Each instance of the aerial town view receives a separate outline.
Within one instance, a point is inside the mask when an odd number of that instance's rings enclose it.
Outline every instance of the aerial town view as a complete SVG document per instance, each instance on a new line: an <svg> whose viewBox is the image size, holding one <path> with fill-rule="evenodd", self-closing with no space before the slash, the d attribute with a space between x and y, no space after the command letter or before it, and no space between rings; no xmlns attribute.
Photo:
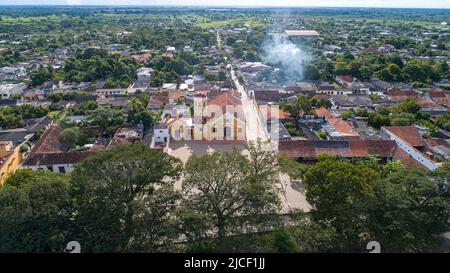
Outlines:
<svg viewBox="0 0 450 273"><path fill-rule="evenodd" d="M156 1L14 1L0 0L0 253L254 253L450 253L450 54L450 1L317 1L314 7L303 6L307 1L280 1L280 6L264 7L269 1L221 1L216 5L211 1ZM201 266L202 261L193 260L184 267ZM263 272L264 260L252 260ZM214 269L221 265L204 263Z"/></svg>

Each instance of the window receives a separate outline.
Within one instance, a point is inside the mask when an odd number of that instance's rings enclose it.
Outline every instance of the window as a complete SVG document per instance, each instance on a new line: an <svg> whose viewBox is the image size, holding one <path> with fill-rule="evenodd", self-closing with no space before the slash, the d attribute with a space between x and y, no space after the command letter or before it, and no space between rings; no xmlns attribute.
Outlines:
<svg viewBox="0 0 450 273"><path fill-rule="evenodd" d="M212 129L212 133L216 133L217 130L214 126Z"/></svg>
<svg viewBox="0 0 450 273"><path fill-rule="evenodd" d="M64 166L60 166L59 168L58 166L59 173L63 173L62 174L66 173L65 167Z"/></svg>

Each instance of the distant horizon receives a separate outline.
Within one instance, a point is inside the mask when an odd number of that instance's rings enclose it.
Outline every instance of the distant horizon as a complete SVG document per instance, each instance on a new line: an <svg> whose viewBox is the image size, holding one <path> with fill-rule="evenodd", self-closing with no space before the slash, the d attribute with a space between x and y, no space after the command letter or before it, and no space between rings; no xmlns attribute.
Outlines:
<svg viewBox="0 0 450 273"><path fill-rule="evenodd" d="M11 7L71 7L75 8L80 7L127 7L131 8L136 7L193 7L200 8L204 7L227 8L317 8L321 9L332 8L343 9L347 8L364 9L450 9L450 7L398 7L376 6L286 6L268 5L264 6L246 5L203 5L185 4L187 5L179 4L147 4L135 5L113 4L83 4L79 5L67 4L16 4L0 3L0 6Z"/></svg>
<svg viewBox="0 0 450 273"><path fill-rule="evenodd" d="M38 2L31 0L0 0L0 6L53 6L76 7L110 6L113 7L215 7L238 8L375 8L398 9L450 9L450 0L430 0L425 2L420 0L371 0L367 1L359 0L342 0L338 1L320 0L315 0L313 4L308 4L312 1L290 0L278 0L276 4L269 0L218 0L214 1L210 0L152 0L150 4L147 0L55 0L42 0Z"/></svg>

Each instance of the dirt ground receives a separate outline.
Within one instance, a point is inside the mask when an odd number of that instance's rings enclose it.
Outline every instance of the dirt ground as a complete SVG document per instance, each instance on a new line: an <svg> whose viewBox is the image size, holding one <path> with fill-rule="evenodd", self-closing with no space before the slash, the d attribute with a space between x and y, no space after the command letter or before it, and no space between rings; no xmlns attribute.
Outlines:
<svg viewBox="0 0 450 273"><path fill-rule="evenodd" d="M198 155L202 155L216 151L223 152L230 152L236 149L240 151L244 154L246 154L245 146L241 144L221 144L200 142L188 141L172 141L169 146L167 153L180 159L184 164L192 154ZM301 181L291 181L288 175L284 174L280 174L280 184L282 189L280 195L282 202L282 209L281 213L287 213L293 209L300 209L306 212L310 210L311 208L306 199L303 189L303 185ZM181 189L183 177L175 185L176 189Z"/></svg>

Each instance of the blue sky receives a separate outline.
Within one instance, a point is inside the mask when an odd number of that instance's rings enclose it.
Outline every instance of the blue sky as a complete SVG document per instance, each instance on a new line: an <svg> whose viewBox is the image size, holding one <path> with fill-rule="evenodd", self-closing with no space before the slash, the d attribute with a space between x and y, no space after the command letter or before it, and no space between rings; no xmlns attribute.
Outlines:
<svg viewBox="0 0 450 273"><path fill-rule="evenodd" d="M312 0L228 0L0 0L0 4L22 5L62 5L66 4L73 5L152 5L220 5L243 6L322 6L345 7L398 7L421 8L450 8L450 0Z"/></svg>

